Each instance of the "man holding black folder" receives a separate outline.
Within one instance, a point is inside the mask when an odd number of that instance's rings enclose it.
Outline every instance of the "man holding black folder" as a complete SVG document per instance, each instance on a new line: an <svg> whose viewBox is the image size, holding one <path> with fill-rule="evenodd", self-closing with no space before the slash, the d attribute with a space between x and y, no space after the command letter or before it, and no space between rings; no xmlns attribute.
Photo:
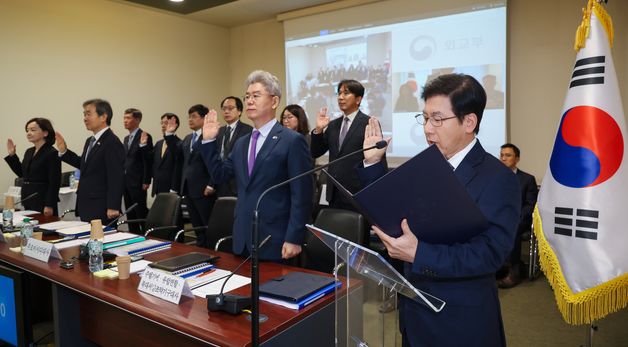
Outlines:
<svg viewBox="0 0 628 347"><path fill-rule="evenodd" d="M512 248L519 220L520 206L518 195L519 186L516 176L494 157L486 152L476 138L486 103L486 93L480 84L471 76L459 74L448 74L436 78L425 86L421 97L425 100L425 109L415 117L423 127L428 144L436 146L448 161L457 177L489 222L485 230L465 241L451 244L431 244L418 239L415 234L419 230L410 230L407 220L401 221L402 235L396 239L374 226L374 230L384 243L391 257L405 262L404 268L405 276L415 287L438 297L447 303L442 312L436 313L405 297L400 299L400 326L404 346L506 346L497 289L494 279L495 272L500 268ZM364 183L370 183L387 172L381 162L386 149L365 151L364 167L358 171ZM365 131L364 149L382 139L380 127L376 121L371 120ZM430 184L417 177L413 184ZM452 218L456 218L456 211L451 211ZM445 210L449 206L439 206Z"/></svg>

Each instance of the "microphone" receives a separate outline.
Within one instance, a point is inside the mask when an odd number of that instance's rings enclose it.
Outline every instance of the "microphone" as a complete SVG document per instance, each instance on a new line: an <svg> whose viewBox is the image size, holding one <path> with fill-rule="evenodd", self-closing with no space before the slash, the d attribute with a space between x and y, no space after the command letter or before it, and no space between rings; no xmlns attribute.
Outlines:
<svg viewBox="0 0 628 347"><path fill-rule="evenodd" d="M224 289L227 282L244 264L250 260L252 256L250 255L242 262L228 275L227 275L225 280L218 295L206 295L207 303L207 307L209 311L224 311L234 315L239 313L251 304L251 298L248 296L244 296L232 294L224 294ZM272 237L269 235L260 243L259 248L263 247L266 242ZM213 281L214 282L225 277L222 277Z"/></svg>
<svg viewBox="0 0 628 347"><path fill-rule="evenodd" d="M324 169L334 164L344 160L354 155L373 149L382 149L388 147L388 142L384 140L380 140L372 146L354 151L327 163L327 164L314 168L284 181L270 187L261 193L256 203L255 209L253 213L253 221L252 225L253 229L252 245L251 249L252 267L251 275L252 297L252 312L251 316L252 328L252 346L259 346L259 257L258 253L259 231L259 206L262 199L268 192L288 184L298 179Z"/></svg>
<svg viewBox="0 0 628 347"><path fill-rule="evenodd" d="M15 203L14 205L17 205L29 200L34 197L38 195L38 192L35 192L31 194Z"/></svg>
<svg viewBox="0 0 628 347"><path fill-rule="evenodd" d="M128 208L127 208L125 212L119 215L107 224L105 227L106 228L110 227L116 223L121 217L125 216L130 212L136 207L137 207L138 203L134 203Z"/></svg>

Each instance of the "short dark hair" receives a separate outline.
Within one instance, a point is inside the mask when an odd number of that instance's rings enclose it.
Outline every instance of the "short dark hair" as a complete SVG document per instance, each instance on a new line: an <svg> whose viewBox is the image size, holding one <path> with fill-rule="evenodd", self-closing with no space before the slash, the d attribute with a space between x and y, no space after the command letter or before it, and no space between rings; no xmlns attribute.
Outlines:
<svg viewBox="0 0 628 347"><path fill-rule="evenodd" d="M483 113L486 103L487 98L485 90L477 80L470 75L460 74L446 74L437 77L429 82L424 86L421 98L425 101L432 97L441 95L449 97L453 112L461 123L465 115L473 113L477 116L477 124L474 130L475 134L478 134Z"/></svg>
<svg viewBox="0 0 628 347"><path fill-rule="evenodd" d="M108 101L101 99L91 99L84 102L82 106L85 107L89 105L94 105L96 109L98 116L102 116L106 114L107 115L106 124L110 127L113 114L112 107Z"/></svg>
<svg viewBox="0 0 628 347"><path fill-rule="evenodd" d="M124 111L125 116L127 114L131 114L133 118L135 118L139 120L140 122L142 119L142 112L139 110L135 108L129 108Z"/></svg>
<svg viewBox="0 0 628 347"><path fill-rule="evenodd" d="M34 122L39 126L42 131L46 131L49 133L48 134L45 138L45 143L48 144L53 145L55 142L56 138L55 131L51 123L48 119L40 117L36 117L27 121L25 125L25 130L27 130L29 124L33 122Z"/></svg>
<svg viewBox="0 0 628 347"><path fill-rule="evenodd" d="M230 99L234 100L236 104L236 108L241 112L243 111L243 103L241 99L235 96L228 96L223 99L220 105L221 107L222 108L225 102L226 101Z"/></svg>
<svg viewBox="0 0 628 347"><path fill-rule="evenodd" d="M201 104L197 104L193 106L188 110L188 115L190 115L195 112L197 112L199 115L204 117L209 111L209 109L205 106Z"/></svg>
<svg viewBox="0 0 628 347"><path fill-rule="evenodd" d="M520 149L515 145L511 143L507 143L503 145L502 144L501 149L510 148L514 151L515 155L515 157L520 157Z"/></svg>
<svg viewBox="0 0 628 347"><path fill-rule="evenodd" d="M179 128L180 123L179 119L177 115L173 113L166 113L162 115L160 119L165 119L163 118L170 119L175 118L175 120L177 127L175 130Z"/></svg>
<svg viewBox="0 0 628 347"><path fill-rule="evenodd" d="M341 80L338 84L337 88L337 92L339 93L342 86L344 86L350 93L355 95L357 97L363 97L364 95L365 89L363 85L359 82L355 80L345 79L347 80Z"/></svg>
<svg viewBox="0 0 628 347"><path fill-rule="evenodd" d="M298 120L297 132L301 133L301 134L305 135L309 134L309 126L306 114L304 109L300 106L296 104L292 104L286 106L280 115L280 120L286 110L299 119Z"/></svg>

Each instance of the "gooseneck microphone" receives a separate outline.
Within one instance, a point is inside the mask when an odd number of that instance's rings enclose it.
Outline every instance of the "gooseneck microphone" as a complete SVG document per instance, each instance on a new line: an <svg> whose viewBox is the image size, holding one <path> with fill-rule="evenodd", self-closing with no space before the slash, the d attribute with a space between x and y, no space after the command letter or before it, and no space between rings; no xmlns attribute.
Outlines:
<svg viewBox="0 0 628 347"><path fill-rule="evenodd" d="M217 295L206 295L207 303L207 307L209 311L224 311L234 315L239 313L251 304L251 297L232 294L224 294L224 290L227 282L244 264L250 260L252 256L250 254L246 259L239 264L229 275L227 275L221 287L220 293ZM258 248L262 248L271 237L269 234L260 244ZM225 277L214 280L217 281Z"/></svg>
<svg viewBox="0 0 628 347"><path fill-rule="evenodd" d="M119 215L108 223L105 227L106 228L110 227L115 224L118 220L124 216L125 216L135 208L138 206L138 203L134 203L128 208L127 208L125 212Z"/></svg>
<svg viewBox="0 0 628 347"><path fill-rule="evenodd" d="M253 213L251 257L252 259L251 284L252 298L252 310L251 318L252 346L259 347L259 256L258 252L259 234L259 206L261 201L266 194L273 190L288 184L296 180L321 170L355 155L369 150L386 148L388 144L387 140L382 140L369 147L360 149L329 162L326 164L312 169L272 186L262 192L257 201L255 209Z"/></svg>
<svg viewBox="0 0 628 347"><path fill-rule="evenodd" d="M15 203L14 205L17 205L29 200L34 197L38 195L38 192L35 192L31 194Z"/></svg>

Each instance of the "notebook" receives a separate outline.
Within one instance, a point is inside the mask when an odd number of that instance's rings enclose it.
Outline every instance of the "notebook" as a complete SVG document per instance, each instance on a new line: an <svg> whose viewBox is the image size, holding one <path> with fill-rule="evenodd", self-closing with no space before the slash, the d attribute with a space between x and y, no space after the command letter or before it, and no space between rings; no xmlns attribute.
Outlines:
<svg viewBox="0 0 628 347"><path fill-rule="evenodd" d="M209 263L213 263L218 257L202 253L196 252L186 254L182 255L152 263L150 266L154 268L170 272L176 275L176 272L180 270L187 269L193 266L200 264Z"/></svg>

